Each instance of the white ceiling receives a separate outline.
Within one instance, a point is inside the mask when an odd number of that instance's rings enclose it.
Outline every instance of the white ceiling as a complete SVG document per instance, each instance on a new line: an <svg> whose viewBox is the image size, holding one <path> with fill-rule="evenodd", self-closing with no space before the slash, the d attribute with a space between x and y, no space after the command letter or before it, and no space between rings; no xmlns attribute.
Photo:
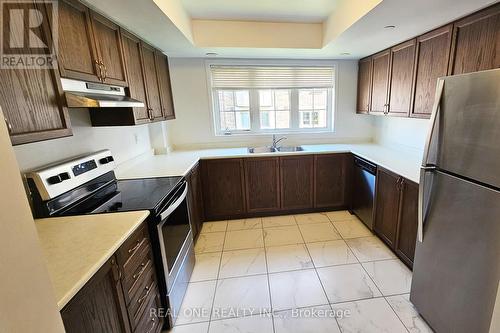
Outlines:
<svg viewBox="0 0 500 333"><path fill-rule="evenodd" d="M162 11L158 8L152 0L82 0L92 7L115 21L162 50L171 57L204 57L207 52L215 52L221 57L254 58L353 59L358 59L418 35L492 4L498 0L385 0L357 21L326 46L319 49L238 48L233 47L217 48L203 48L194 46ZM188 6L195 6L200 15L239 15L247 19L265 6L266 0L182 0ZM287 3L287 5L259 14L264 20L298 14L292 14L300 3L315 3L316 15L322 11L324 16L328 10L319 3L333 3L340 0L324 1L316 0L276 0L270 5L274 6L279 3ZM246 2L258 4L250 6L255 12L242 11ZM229 8L225 12L220 8L222 4L227 4ZM240 8L237 14L228 14L228 10L234 10ZM383 29L387 25L396 25L395 29ZM218 11L210 9L216 4L220 7ZM351 55L340 55L346 51Z"/></svg>
<svg viewBox="0 0 500 333"><path fill-rule="evenodd" d="M302 22L315 23L324 21L334 9L339 0L181 0L184 7L192 18L199 19L211 19L234 20L284 22Z"/></svg>

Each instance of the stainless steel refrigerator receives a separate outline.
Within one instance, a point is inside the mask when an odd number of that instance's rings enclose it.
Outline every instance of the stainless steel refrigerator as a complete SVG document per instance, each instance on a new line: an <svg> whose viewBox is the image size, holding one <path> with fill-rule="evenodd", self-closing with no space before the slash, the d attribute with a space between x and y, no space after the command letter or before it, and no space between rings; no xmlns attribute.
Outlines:
<svg viewBox="0 0 500 333"><path fill-rule="evenodd" d="M410 299L422 316L436 332L471 333L492 332L497 329L496 323L499 318L499 307L500 247L500 69L442 78L438 82L435 102L420 178L419 219L418 237L416 250Z"/></svg>

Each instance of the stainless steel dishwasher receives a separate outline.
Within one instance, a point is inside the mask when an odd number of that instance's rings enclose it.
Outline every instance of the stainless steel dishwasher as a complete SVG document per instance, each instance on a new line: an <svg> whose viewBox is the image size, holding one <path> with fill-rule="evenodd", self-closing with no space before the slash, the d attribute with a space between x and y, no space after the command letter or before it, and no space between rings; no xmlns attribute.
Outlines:
<svg viewBox="0 0 500 333"><path fill-rule="evenodd" d="M375 190L377 166L370 162L354 155L354 165L353 184L351 206L351 210L371 231L373 228L373 218Z"/></svg>

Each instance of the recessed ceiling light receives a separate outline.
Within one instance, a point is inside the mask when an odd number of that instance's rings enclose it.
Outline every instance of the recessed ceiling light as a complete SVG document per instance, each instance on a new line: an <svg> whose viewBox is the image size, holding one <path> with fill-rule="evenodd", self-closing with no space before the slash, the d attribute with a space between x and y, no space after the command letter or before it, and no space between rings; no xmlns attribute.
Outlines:
<svg viewBox="0 0 500 333"><path fill-rule="evenodd" d="M383 28L387 29L393 29L397 26L393 25L388 25Z"/></svg>
<svg viewBox="0 0 500 333"><path fill-rule="evenodd" d="M206 56L211 57L217 56L218 54L214 52L208 52L207 51Z"/></svg>
<svg viewBox="0 0 500 333"><path fill-rule="evenodd" d="M351 54L348 52L343 52L339 54L345 56L347 56Z"/></svg>

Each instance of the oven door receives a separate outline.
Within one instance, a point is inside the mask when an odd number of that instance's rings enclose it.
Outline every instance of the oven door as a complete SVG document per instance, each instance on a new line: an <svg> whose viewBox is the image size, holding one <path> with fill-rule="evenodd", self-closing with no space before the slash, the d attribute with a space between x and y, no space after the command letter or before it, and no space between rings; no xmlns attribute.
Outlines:
<svg viewBox="0 0 500 333"><path fill-rule="evenodd" d="M189 218L187 202L187 198L188 187L186 181L182 185L177 188L169 203L160 214L160 221L157 225L157 229L162 258L163 268L166 280L167 288L167 292L170 293L174 282L178 274L182 267L183 260L187 252L193 245L192 235Z"/></svg>

